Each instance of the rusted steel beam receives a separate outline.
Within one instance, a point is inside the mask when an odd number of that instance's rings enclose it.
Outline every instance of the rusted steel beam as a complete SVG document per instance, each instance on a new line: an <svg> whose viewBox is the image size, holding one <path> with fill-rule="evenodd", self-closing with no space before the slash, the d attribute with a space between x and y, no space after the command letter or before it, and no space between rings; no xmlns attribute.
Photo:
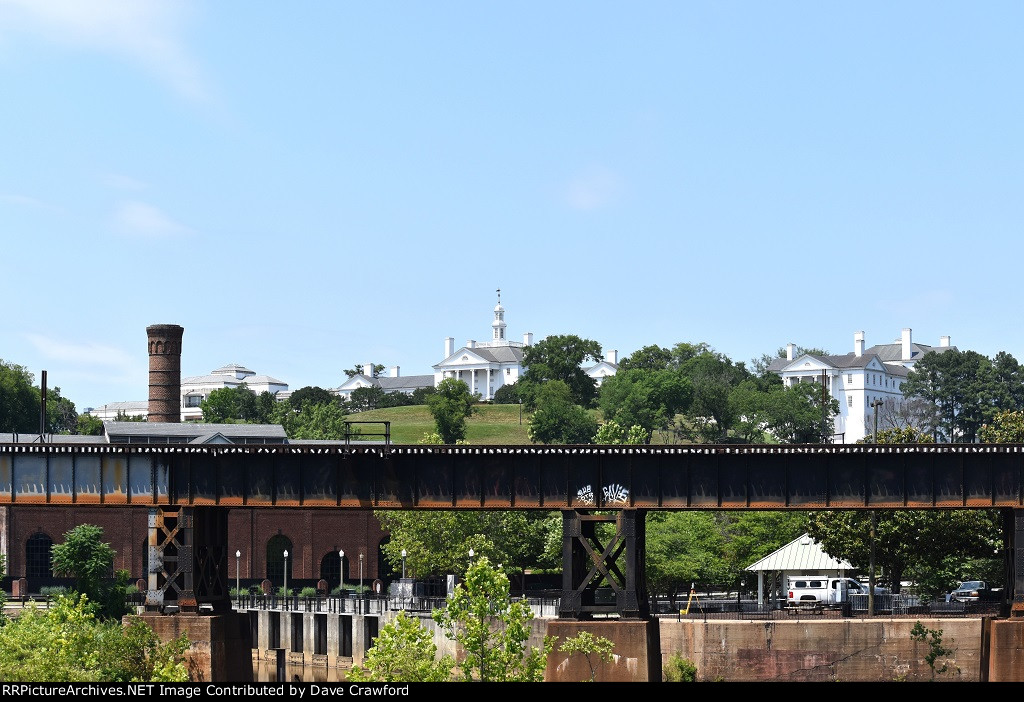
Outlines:
<svg viewBox="0 0 1024 702"><path fill-rule="evenodd" d="M626 446L458 446L232 445L204 446L186 445L0 444L0 504L50 504L240 506L377 509L437 509L654 510L1024 508L1024 445Z"/></svg>

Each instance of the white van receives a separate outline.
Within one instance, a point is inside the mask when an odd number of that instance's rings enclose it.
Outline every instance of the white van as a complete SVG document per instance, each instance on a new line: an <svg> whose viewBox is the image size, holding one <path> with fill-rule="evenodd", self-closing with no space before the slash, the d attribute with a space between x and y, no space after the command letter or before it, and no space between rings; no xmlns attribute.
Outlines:
<svg viewBox="0 0 1024 702"><path fill-rule="evenodd" d="M794 606L803 603L817 603L823 605L838 605L849 601L850 595L859 594L867 595L869 591L868 586L852 578L821 575L799 575L788 577L787 598L787 605ZM875 595L888 594L888 589L875 585Z"/></svg>

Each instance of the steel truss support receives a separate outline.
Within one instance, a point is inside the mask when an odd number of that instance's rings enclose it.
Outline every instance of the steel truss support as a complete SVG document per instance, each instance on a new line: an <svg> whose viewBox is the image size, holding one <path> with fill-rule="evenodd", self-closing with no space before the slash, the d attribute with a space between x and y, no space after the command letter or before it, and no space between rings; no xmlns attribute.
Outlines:
<svg viewBox="0 0 1024 702"><path fill-rule="evenodd" d="M231 610L227 580L228 565L227 540L227 509L195 507L156 507L149 510L149 566L146 610L196 612L202 609L216 611Z"/></svg>
<svg viewBox="0 0 1024 702"><path fill-rule="evenodd" d="M563 510L563 583L559 618L584 620L593 618L593 614L616 614L625 619L648 619L649 611L645 572L645 510L625 509L612 514L597 514L587 511ZM601 525L614 526L614 532ZM602 597L599 588L610 596Z"/></svg>

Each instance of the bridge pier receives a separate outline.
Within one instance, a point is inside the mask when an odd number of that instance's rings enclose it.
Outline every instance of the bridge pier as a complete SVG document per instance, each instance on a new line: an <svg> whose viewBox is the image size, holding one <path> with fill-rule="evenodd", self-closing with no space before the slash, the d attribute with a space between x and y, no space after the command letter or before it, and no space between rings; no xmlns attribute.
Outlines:
<svg viewBox="0 0 1024 702"><path fill-rule="evenodd" d="M185 632L192 643L188 658L193 679L214 682L252 681L253 677L251 658L251 625L249 613L232 611L227 584L227 509L220 507L192 507L163 506L151 508L149 516L149 569L145 611L141 616L163 640L168 641Z"/></svg>

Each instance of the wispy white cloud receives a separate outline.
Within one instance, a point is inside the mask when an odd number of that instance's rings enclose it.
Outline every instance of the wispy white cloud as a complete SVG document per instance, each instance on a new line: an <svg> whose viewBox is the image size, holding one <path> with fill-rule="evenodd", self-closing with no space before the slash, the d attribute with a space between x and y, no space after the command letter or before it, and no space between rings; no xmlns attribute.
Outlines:
<svg viewBox="0 0 1024 702"><path fill-rule="evenodd" d="M596 165L578 174L570 180L564 190L564 198L567 205L572 208L585 211L598 209L614 202L622 191L622 182L618 175L606 167Z"/></svg>
<svg viewBox="0 0 1024 702"><path fill-rule="evenodd" d="M191 3L181 0L0 0L0 34L18 31L34 31L56 43L112 53L140 63L167 83L178 93L191 100L206 101L211 97L199 64L187 49L180 34L191 9Z"/></svg>
<svg viewBox="0 0 1024 702"><path fill-rule="evenodd" d="M69 383L74 385L74 381L101 386L114 397L122 396L126 392L133 393L141 378L145 378L147 361L137 355L130 354L117 347L99 343L80 343L70 342L35 333L24 333L25 338L35 347L52 371L51 379L60 379L55 385L61 386L66 397ZM137 399L128 394L131 399Z"/></svg>
<svg viewBox="0 0 1024 702"><path fill-rule="evenodd" d="M194 233L192 229L174 220L157 207L138 201L128 201L120 204L113 215L113 227L117 232L126 236L149 238L162 238L188 235Z"/></svg>

